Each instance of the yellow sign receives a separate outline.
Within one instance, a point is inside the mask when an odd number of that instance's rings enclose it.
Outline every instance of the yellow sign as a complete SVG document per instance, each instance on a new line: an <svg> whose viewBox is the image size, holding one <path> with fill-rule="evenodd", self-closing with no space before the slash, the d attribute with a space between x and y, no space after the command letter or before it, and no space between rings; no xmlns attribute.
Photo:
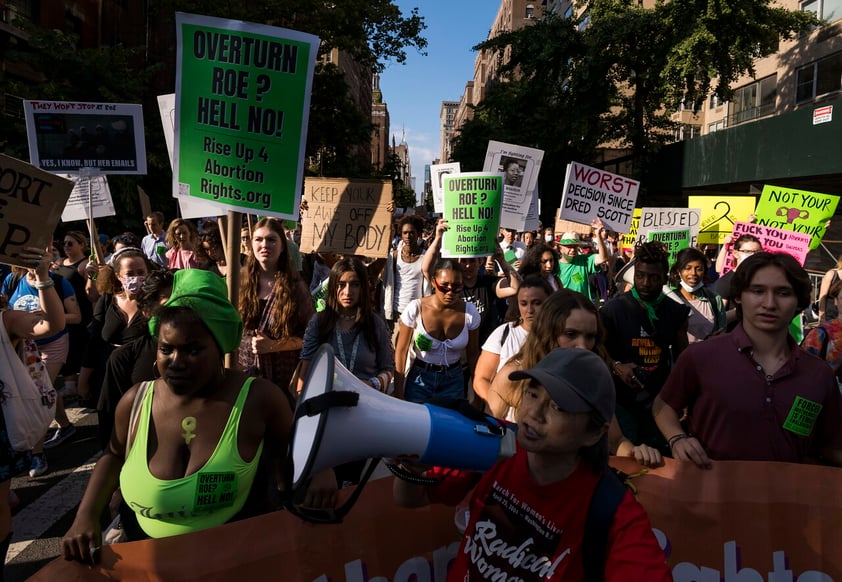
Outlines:
<svg viewBox="0 0 842 582"><path fill-rule="evenodd" d="M620 240L620 248L621 252L627 249L633 250L637 240L637 234L640 222L641 212L642 214L642 208L638 207L634 209L629 232L621 235Z"/></svg>
<svg viewBox="0 0 842 582"><path fill-rule="evenodd" d="M755 198L751 196L708 195L704 196L688 196L688 207L701 209L701 220L698 240L699 244L722 244L724 237L731 234L735 222L748 222L750 215L754 213L756 202Z"/></svg>

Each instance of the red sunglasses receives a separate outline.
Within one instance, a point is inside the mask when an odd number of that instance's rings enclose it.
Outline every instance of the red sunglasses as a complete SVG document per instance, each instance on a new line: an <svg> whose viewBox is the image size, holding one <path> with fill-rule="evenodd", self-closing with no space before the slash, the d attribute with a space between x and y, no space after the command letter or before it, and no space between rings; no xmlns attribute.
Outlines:
<svg viewBox="0 0 842 582"><path fill-rule="evenodd" d="M463 285L451 285L449 286L445 285L441 285L433 278L433 286L439 291L444 294L451 293L458 293L462 291L464 287Z"/></svg>

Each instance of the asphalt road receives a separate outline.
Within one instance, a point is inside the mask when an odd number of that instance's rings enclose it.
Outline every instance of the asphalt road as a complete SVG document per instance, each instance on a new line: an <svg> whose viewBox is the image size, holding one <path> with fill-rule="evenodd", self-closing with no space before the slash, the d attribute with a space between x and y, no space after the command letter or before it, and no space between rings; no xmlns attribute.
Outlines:
<svg viewBox="0 0 842 582"><path fill-rule="evenodd" d="M12 480L12 489L20 499L20 504L12 512L12 542L6 557L5 582L16 582L26 580L46 564L60 555L60 539L70 526L93 466L100 453L96 414L91 409L71 408L67 412L78 430L73 437L58 447L47 452L48 472L39 478L29 479L27 474Z"/></svg>

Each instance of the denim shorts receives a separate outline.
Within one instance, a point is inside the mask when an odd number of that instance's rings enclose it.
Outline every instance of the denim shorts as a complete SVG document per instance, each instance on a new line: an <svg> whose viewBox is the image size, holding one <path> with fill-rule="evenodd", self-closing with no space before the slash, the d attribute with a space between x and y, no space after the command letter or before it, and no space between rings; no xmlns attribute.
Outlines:
<svg viewBox="0 0 842 582"><path fill-rule="evenodd" d="M465 381L462 366L457 366L441 371L427 370L421 367L413 365L407 375L405 383L405 400L412 402L422 403L427 402L433 398L443 397L448 398L465 398Z"/></svg>

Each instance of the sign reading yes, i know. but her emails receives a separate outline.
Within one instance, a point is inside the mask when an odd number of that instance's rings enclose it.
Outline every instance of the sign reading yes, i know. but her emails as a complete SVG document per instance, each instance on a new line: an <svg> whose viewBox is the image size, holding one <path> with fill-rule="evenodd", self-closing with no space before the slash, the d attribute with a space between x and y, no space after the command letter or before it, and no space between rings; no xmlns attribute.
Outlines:
<svg viewBox="0 0 842 582"><path fill-rule="evenodd" d="M217 203L234 210L297 220L303 175L303 166L312 82L319 39L313 35L264 25L181 13L176 13L177 55L174 172L174 190L181 196L190 196Z"/></svg>
<svg viewBox="0 0 842 582"><path fill-rule="evenodd" d="M567 167L559 218L581 223L589 224L596 218L601 219L605 228L620 233L628 233L631 227L631 222L638 195L640 183L632 179L572 161Z"/></svg>

